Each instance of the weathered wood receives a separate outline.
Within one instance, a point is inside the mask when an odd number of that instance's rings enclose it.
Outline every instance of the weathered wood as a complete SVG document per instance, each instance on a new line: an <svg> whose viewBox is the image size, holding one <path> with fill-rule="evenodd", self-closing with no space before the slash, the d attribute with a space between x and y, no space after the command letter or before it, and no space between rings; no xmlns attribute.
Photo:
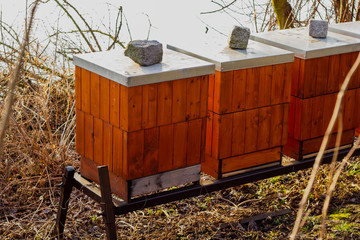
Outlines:
<svg viewBox="0 0 360 240"><path fill-rule="evenodd" d="M159 144L159 153L158 168L158 172L162 172L171 170L173 166L174 145L173 142L174 140L173 125L168 125L164 126L160 126Z"/></svg>
<svg viewBox="0 0 360 240"><path fill-rule="evenodd" d="M95 117L94 120L94 156L93 160L98 164L100 165L104 164L104 158L103 153L104 153L103 149L104 145L104 132L103 121Z"/></svg>
<svg viewBox="0 0 360 240"><path fill-rule="evenodd" d="M107 122L110 122L110 80L100 76L100 97L99 101L100 109L100 119L101 119Z"/></svg>
<svg viewBox="0 0 360 240"><path fill-rule="evenodd" d="M81 110L85 112L86 113L90 113L91 111L91 85L90 72L84 69L81 69Z"/></svg>
<svg viewBox="0 0 360 240"><path fill-rule="evenodd" d="M81 101L82 95L81 80L82 82L81 73L81 68L77 66L75 66L75 106L77 109L81 109L82 104Z"/></svg>
<svg viewBox="0 0 360 240"><path fill-rule="evenodd" d="M157 124L157 85L155 84L149 84L151 85L146 85L142 86L142 90L143 98L142 96L143 101L142 106L142 125L144 129L155 127Z"/></svg>
<svg viewBox="0 0 360 240"><path fill-rule="evenodd" d="M91 114L95 117L99 118L100 112L100 79L99 75L95 74L91 72L90 77L91 81Z"/></svg>
<svg viewBox="0 0 360 240"><path fill-rule="evenodd" d="M197 120L192 120L188 122L188 129L187 150L187 166L191 166L193 165L200 164L201 150L201 141L202 119L195 119ZM178 154L175 151L174 154Z"/></svg>
<svg viewBox="0 0 360 240"><path fill-rule="evenodd" d="M200 164L192 166L175 170L169 171L162 173L137 179L131 181L131 197L157 191L163 189L180 185L193 182L196 182L200 180Z"/></svg>
<svg viewBox="0 0 360 240"><path fill-rule="evenodd" d="M172 110L173 108L172 115L172 123L174 123L181 122L186 120L187 98L187 90L186 86L187 84L187 80L181 79L183 80L177 80L173 82L173 97L172 101L173 105Z"/></svg>
<svg viewBox="0 0 360 240"><path fill-rule="evenodd" d="M157 116L158 126L161 126L171 124L172 116L172 82L163 82L158 84L158 103Z"/></svg>
<svg viewBox="0 0 360 240"><path fill-rule="evenodd" d="M179 168L184 167L186 166L187 150L188 126L187 122L181 122L173 125L173 168L175 169Z"/></svg>
<svg viewBox="0 0 360 240"><path fill-rule="evenodd" d="M118 127L120 126L120 86L118 83L111 81L110 82L110 97L109 95L110 101L110 122L113 126Z"/></svg>
<svg viewBox="0 0 360 240"><path fill-rule="evenodd" d="M200 105L201 95L201 78L199 77L195 77L197 78L193 78L187 79L187 83L186 87L187 91L186 97L187 95L186 103L187 101L186 118L188 120L198 119L200 116L200 109L201 103Z"/></svg>
<svg viewBox="0 0 360 240"><path fill-rule="evenodd" d="M93 116L87 113L85 113L85 127L84 142L85 140L84 149L84 156L89 159L93 160L94 152L94 127Z"/></svg>

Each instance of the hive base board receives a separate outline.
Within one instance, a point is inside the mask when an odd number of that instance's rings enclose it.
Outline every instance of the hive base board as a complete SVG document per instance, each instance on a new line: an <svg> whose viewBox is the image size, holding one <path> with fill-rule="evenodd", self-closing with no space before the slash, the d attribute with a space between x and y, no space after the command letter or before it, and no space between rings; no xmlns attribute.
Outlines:
<svg viewBox="0 0 360 240"><path fill-rule="evenodd" d="M109 170L109 174L111 185L111 191L122 199L129 202L132 198L137 196L154 192L168 188L201 181L200 180L200 164L187 167L169 171L156 174L149 176L127 181L113 173ZM82 176L94 182L99 183L97 164L93 161L82 157L81 159L80 172Z"/></svg>
<svg viewBox="0 0 360 240"><path fill-rule="evenodd" d="M233 157L222 159L216 159L208 155L205 156L205 161L201 165L202 171L207 174L212 176L217 179L222 178L226 176L230 173L241 170L252 170L249 168L255 167L264 166L271 163L280 163L282 154L281 153L281 147L275 147L277 148L268 149L251 153L241 155Z"/></svg>
<svg viewBox="0 0 360 240"><path fill-rule="evenodd" d="M283 154L300 161L304 159L307 155L311 154L316 154L320 148L323 138L324 137L320 137L301 141L288 137L287 144L283 148ZM343 131L342 138L340 143L340 147L342 147L353 143L354 137L354 129ZM330 135L327 147L327 150L331 149L335 147L336 137L336 133Z"/></svg>

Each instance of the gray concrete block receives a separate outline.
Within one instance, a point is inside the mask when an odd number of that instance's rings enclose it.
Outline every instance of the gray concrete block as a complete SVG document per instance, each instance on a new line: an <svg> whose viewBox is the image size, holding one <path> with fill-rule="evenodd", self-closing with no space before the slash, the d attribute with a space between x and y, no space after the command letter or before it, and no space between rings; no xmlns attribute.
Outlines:
<svg viewBox="0 0 360 240"><path fill-rule="evenodd" d="M311 21L310 19L309 30L309 34L311 37L318 38L326 38L327 36L328 26L328 22L323 20L316 20L312 19Z"/></svg>
<svg viewBox="0 0 360 240"><path fill-rule="evenodd" d="M248 44L248 42L250 35L250 29L245 27L235 26L234 27L230 35L228 43L230 48L237 49L246 49Z"/></svg>
<svg viewBox="0 0 360 240"><path fill-rule="evenodd" d="M125 50L124 55L129 57L130 58L135 62L143 66L148 66L156 64L162 62L163 52L162 44L155 40L150 41L148 40L136 40L128 43L127 47Z"/></svg>

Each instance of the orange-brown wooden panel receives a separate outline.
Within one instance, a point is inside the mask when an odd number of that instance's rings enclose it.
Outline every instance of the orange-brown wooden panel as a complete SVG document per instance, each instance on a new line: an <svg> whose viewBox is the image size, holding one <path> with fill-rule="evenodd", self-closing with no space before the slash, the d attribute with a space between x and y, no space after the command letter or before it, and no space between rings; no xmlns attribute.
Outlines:
<svg viewBox="0 0 360 240"><path fill-rule="evenodd" d="M339 80L341 76L340 75L339 71L340 59L340 55L333 55L329 56L329 65L328 72L329 70L327 86L327 91L330 93L336 92L339 90L340 80Z"/></svg>
<svg viewBox="0 0 360 240"><path fill-rule="evenodd" d="M260 69L259 67L257 68L250 68L246 69L246 92L245 90L246 96L246 103L245 107L246 109L250 109L258 107L259 93L259 83L260 73Z"/></svg>
<svg viewBox="0 0 360 240"><path fill-rule="evenodd" d="M103 157L103 164L108 166L109 170L112 171L113 171L113 148L112 150L113 144L113 130L111 124L105 122L103 126L103 148L104 152Z"/></svg>
<svg viewBox="0 0 360 240"><path fill-rule="evenodd" d="M76 110L76 149L77 153L81 154L79 155L84 155L85 134L85 118L84 114L81 110L77 109Z"/></svg>
<svg viewBox="0 0 360 240"><path fill-rule="evenodd" d="M272 66L265 66L259 68L260 73L259 82L259 93L258 106L260 107L267 106L271 104L271 96L272 76ZM289 85L290 87L290 82ZM241 86L244 87L246 86Z"/></svg>
<svg viewBox="0 0 360 240"><path fill-rule="evenodd" d="M207 174L212 176L217 179L219 178L221 174L220 169L220 161L217 159L213 158L213 157L206 154L205 159L205 160L201 165L201 171Z"/></svg>
<svg viewBox="0 0 360 240"><path fill-rule="evenodd" d="M201 152L201 143L202 119L196 119L188 122L188 129L187 150L187 166L191 166L193 165L200 164ZM231 146L230 144L230 148L231 150Z"/></svg>
<svg viewBox="0 0 360 240"><path fill-rule="evenodd" d="M360 86L360 68L357 68L355 72L354 73L353 77L351 81L352 81L356 82L354 83L354 87L359 88ZM359 55L360 52L353 52L352 54L353 62L354 64L356 60Z"/></svg>
<svg viewBox="0 0 360 240"><path fill-rule="evenodd" d="M103 135L103 121L95 117L94 118L94 156L93 161L96 163L100 165L104 164L103 159L103 140L104 142Z"/></svg>
<svg viewBox="0 0 360 240"><path fill-rule="evenodd" d="M159 163L158 159L159 155L159 127L154 127L156 128L145 129L144 132L144 164L143 168L144 168L143 176L147 176L149 175L156 174L158 171L158 167Z"/></svg>
<svg viewBox="0 0 360 240"><path fill-rule="evenodd" d="M77 66L75 66L75 106L77 109L81 109L82 104L81 103L81 92L82 94L81 83L82 79L81 78L81 68Z"/></svg>
<svg viewBox="0 0 360 240"><path fill-rule="evenodd" d="M324 109L325 97L323 96L318 96L320 97L316 97L312 98L312 109L310 110L311 112L311 123L310 138L313 138L321 136L324 134L323 129L323 122L324 110L328 112L328 108L327 110Z"/></svg>
<svg viewBox="0 0 360 240"><path fill-rule="evenodd" d="M282 102L283 98L284 91L285 73L285 65L283 64L277 64L272 66L272 71L273 77L272 75L271 95L271 103L272 105L277 104Z"/></svg>
<svg viewBox="0 0 360 240"><path fill-rule="evenodd" d="M243 154L245 150L245 140L246 142L245 135L246 111L240 111L242 112L237 112L233 113L233 121L232 140L232 156Z"/></svg>
<svg viewBox="0 0 360 240"><path fill-rule="evenodd" d="M90 113L91 111L91 83L90 72L84 69L81 69L81 110L87 113Z"/></svg>
<svg viewBox="0 0 360 240"><path fill-rule="evenodd" d="M156 126L157 124L157 84L152 84L148 85L143 85L142 88L142 95L143 93L142 100L143 100L142 105L142 124L143 128L151 128Z"/></svg>
<svg viewBox="0 0 360 240"><path fill-rule="evenodd" d="M219 149L220 123L220 117L219 115L214 113L213 115L212 113L212 139L211 148L212 152L211 156L216 159L219 159Z"/></svg>
<svg viewBox="0 0 360 240"><path fill-rule="evenodd" d="M300 140L309 139L311 134L311 122L312 102L313 98L303 99L296 98L297 102L296 109L295 118L294 137L295 139Z"/></svg>
<svg viewBox="0 0 360 240"><path fill-rule="evenodd" d="M123 177L123 152L123 134L120 128L113 127L113 139L112 143L113 143L112 149L113 151L112 155L113 159L113 172L117 175Z"/></svg>
<svg viewBox="0 0 360 240"><path fill-rule="evenodd" d="M306 61L303 59L299 59L300 63L299 64L299 75L297 87L297 94L295 96L300 98L304 98L304 87L306 75L305 76L306 66ZM295 59L297 59L296 57Z"/></svg>
<svg viewBox="0 0 360 240"><path fill-rule="evenodd" d="M327 85L329 70L329 56L325 56L327 57L322 57L317 59L317 72L316 77L317 75L316 82L317 80L316 85L315 95L317 96L322 95L328 93Z"/></svg>
<svg viewBox="0 0 360 240"><path fill-rule="evenodd" d="M210 156L212 156L212 150L213 132L213 123L214 113L210 111L209 111L207 119L206 130L206 138L205 149L205 153Z"/></svg>
<svg viewBox="0 0 360 240"><path fill-rule="evenodd" d="M292 158L299 160L300 158L300 141L296 140L291 137L288 137L286 145L283 148L283 154Z"/></svg>
<svg viewBox="0 0 360 240"><path fill-rule="evenodd" d="M120 128L123 130L127 131L128 129L128 116L129 108L128 110L129 105L128 100L128 88L122 85L120 85L120 97L121 95L120 102Z"/></svg>
<svg viewBox="0 0 360 240"><path fill-rule="evenodd" d="M323 123L322 132L325 133L328 127L330 120L332 116L336 101L337 95L338 94L329 94L322 97L324 97L324 101L323 118ZM337 122L334 126L332 133L333 132L337 132Z"/></svg>
<svg viewBox="0 0 360 240"><path fill-rule="evenodd" d="M123 141L122 139L123 148L122 146L123 152L123 153L122 160L123 158L122 172L121 176L125 179L129 179L128 168L129 164L128 163L128 133L124 131L122 133Z"/></svg>
<svg viewBox="0 0 360 240"><path fill-rule="evenodd" d="M293 136L296 140L300 139L301 135L301 123L302 107L301 103L302 101L301 99L297 97L293 97L292 100L294 101L295 107L295 111L296 109L294 116L294 128L293 132L294 132Z"/></svg>
<svg viewBox="0 0 360 240"><path fill-rule="evenodd" d="M110 80L107 79L103 77L100 77L100 118L107 122L111 121L110 120Z"/></svg>
<svg viewBox="0 0 360 240"><path fill-rule="evenodd" d="M137 87L132 87L128 88L128 129L124 129L124 130L131 131L136 131L142 129L142 86L135 86Z"/></svg>
<svg viewBox="0 0 360 240"><path fill-rule="evenodd" d="M129 178L125 180L129 180L139 178L143 176L143 167L144 163L143 161L144 139L144 130L139 130L141 131L131 132L127 133L127 165L128 177Z"/></svg>
<svg viewBox="0 0 360 240"><path fill-rule="evenodd" d="M233 72L232 96L232 112L234 112L241 111L245 109L246 99L246 80L247 76L246 73L246 69L240 69L242 70L237 70Z"/></svg>
<svg viewBox="0 0 360 240"><path fill-rule="evenodd" d="M211 74L210 76L209 74L209 85L208 92L209 90L208 105L208 110L212 111L213 113L214 109L214 92L215 78L215 74Z"/></svg>
<svg viewBox="0 0 360 240"><path fill-rule="evenodd" d="M206 137L207 125L206 127L207 122L207 118L205 117L200 120L202 120L201 131L201 137L200 154L201 154L200 161L203 162L205 161L205 151Z"/></svg>
<svg viewBox="0 0 360 240"><path fill-rule="evenodd" d="M357 109L355 104L356 102L356 91L357 90L353 89L345 92L343 116L344 121L342 122L344 123L343 127L345 130L348 129L356 128L357 127L356 118L356 113L354 112L358 111L359 107L358 105Z"/></svg>
<svg viewBox="0 0 360 240"><path fill-rule="evenodd" d="M91 114L94 116L99 118L100 108L100 79L99 75L95 74L96 73L91 72L90 77L91 75Z"/></svg>
<svg viewBox="0 0 360 240"><path fill-rule="evenodd" d="M186 167L187 149L188 129L187 131L188 126L187 122L181 122L173 125L173 169L182 168L182 167Z"/></svg>
<svg viewBox="0 0 360 240"><path fill-rule="evenodd" d="M218 114L221 114L226 113L231 111L232 99L233 79L233 71L221 72L216 71L215 74L214 95L214 112Z"/></svg>
<svg viewBox="0 0 360 240"><path fill-rule="evenodd" d="M199 117L202 118L206 117L207 113L207 105L209 89L209 76L208 75L199 77L200 79L200 91L201 89L200 96L200 112Z"/></svg>
<svg viewBox="0 0 360 240"><path fill-rule="evenodd" d="M357 127L360 127L360 111L356 110L355 111L355 122ZM360 88L356 89L356 98L355 103L356 105L354 106L360 106Z"/></svg>
<svg viewBox="0 0 360 240"><path fill-rule="evenodd" d="M120 126L120 87L121 85L115 82L111 81L110 82L110 123L115 126L118 127Z"/></svg>
<svg viewBox="0 0 360 240"><path fill-rule="evenodd" d="M298 93L299 87L300 69L300 67L301 59L296 57L294 59L292 73L291 91L291 95L294 96L299 96L299 91Z"/></svg>
<svg viewBox="0 0 360 240"><path fill-rule="evenodd" d="M92 160L93 160L94 148L94 130L93 115L92 117L89 113L85 113L85 132L84 137L85 135L84 142L85 140L84 149L84 156L89 159Z"/></svg>
<svg viewBox="0 0 360 240"><path fill-rule="evenodd" d="M187 104L187 87L186 89L187 83L187 79L180 79L182 80L177 80L173 82L173 97L172 101L173 105L172 110L173 108L172 115L172 123L174 123L181 122L186 120Z"/></svg>
<svg viewBox="0 0 360 240"><path fill-rule="evenodd" d="M295 118L296 112L296 98L292 96L291 95L290 101L289 116L288 127L288 131L289 137L294 137Z"/></svg>
<svg viewBox="0 0 360 240"><path fill-rule="evenodd" d="M317 75L317 67L318 59L316 58L312 59L309 59L305 60L305 65L304 72L305 70L304 76L304 80L303 93L304 93L303 97L306 98L316 96Z"/></svg>
<svg viewBox="0 0 360 240"><path fill-rule="evenodd" d="M171 123L172 117L172 82L163 82L158 84L158 101L157 118L158 126L166 125Z"/></svg>
<svg viewBox="0 0 360 240"><path fill-rule="evenodd" d="M219 143L218 145L219 149L219 153L218 158L226 158L231 156L232 138L232 133L233 127L232 125L233 121L232 116L233 118L233 113L230 114L220 115L215 114L214 122L218 121L219 131Z"/></svg>
<svg viewBox="0 0 360 240"><path fill-rule="evenodd" d="M225 159L222 160L222 173L226 173L238 170L261 165L281 160L281 148L279 147L277 148L269 149L248 154L246 154L238 156Z"/></svg>
<svg viewBox="0 0 360 240"><path fill-rule="evenodd" d="M200 114L200 109L201 103L200 105L201 92L201 88L200 90L201 84L201 78L199 77L194 77L196 78L191 78L187 79L187 87L186 85L187 91L187 100L186 119L189 120L195 119L199 118Z"/></svg>
<svg viewBox="0 0 360 240"><path fill-rule="evenodd" d="M284 82L284 88L282 99L281 101L282 103L286 103L290 102L291 91L292 75L293 67L293 63L287 63L283 65L285 65Z"/></svg>
<svg viewBox="0 0 360 240"><path fill-rule="evenodd" d="M287 142L288 137L288 133L289 117L290 105L288 102L287 104L283 104L283 119L282 134L282 138L281 145L285 145Z"/></svg>
<svg viewBox="0 0 360 240"><path fill-rule="evenodd" d="M271 119L270 142L270 147L281 146L282 141L281 136L282 138L283 122L283 117L284 115L283 110L283 105L275 105L271 107Z"/></svg>
<svg viewBox="0 0 360 240"><path fill-rule="evenodd" d="M343 53L345 54L340 54L340 63L339 70L340 84L342 84L346 76L351 68L353 64L352 59L352 53ZM350 81L349 86L348 84L348 89L352 89L352 88L356 87L356 83L354 81Z"/></svg>
<svg viewBox="0 0 360 240"><path fill-rule="evenodd" d="M257 137L259 117L259 110L257 109L253 109L255 110L250 110L246 111L245 131L245 143L244 152L246 153L256 151L257 147Z"/></svg>
<svg viewBox="0 0 360 240"><path fill-rule="evenodd" d="M257 150L260 150L269 148L270 144L270 131L271 127L274 127L271 125L272 107L270 106L268 107L264 107L259 109L259 124L257 140Z"/></svg>
<svg viewBox="0 0 360 240"><path fill-rule="evenodd" d="M173 165L173 155L174 151L173 144L174 137L173 132L173 125L168 125L164 126L161 126L159 131L159 152L158 167L158 171L161 172L168 171L172 169Z"/></svg>

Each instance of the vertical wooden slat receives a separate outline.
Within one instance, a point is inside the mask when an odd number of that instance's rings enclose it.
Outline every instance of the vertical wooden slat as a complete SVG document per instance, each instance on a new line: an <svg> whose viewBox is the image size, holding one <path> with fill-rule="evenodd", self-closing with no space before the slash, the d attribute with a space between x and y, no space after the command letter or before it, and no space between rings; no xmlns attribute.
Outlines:
<svg viewBox="0 0 360 240"><path fill-rule="evenodd" d="M246 73L246 69L243 69L239 70L235 70L233 74L233 78L232 97L232 112L234 112L241 111L245 109L246 99L246 80L247 76Z"/></svg>
<svg viewBox="0 0 360 240"><path fill-rule="evenodd" d="M290 101L289 115L288 128L289 137L294 137L295 118L296 110L296 102L295 97L291 96Z"/></svg>
<svg viewBox="0 0 360 240"><path fill-rule="evenodd" d="M85 132L84 136L85 136L84 142L85 140L84 149L85 157L91 160L93 160L94 146L94 130L93 115L92 117L89 113L85 113Z"/></svg>
<svg viewBox="0 0 360 240"><path fill-rule="evenodd" d="M103 121L95 117L94 118L94 158L93 160L99 165L100 165L104 164L103 160Z"/></svg>
<svg viewBox="0 0 360 240"><path fill-rule="evenodd" d="M325 110L324 107L324 102L325 98L322 96L318 96L320 97L314 97L313 100L312 108L311 112L311 126L310 137L313 138L321 136L324 134L323 129L323 112L325 111L323 110L328 111L330 110L328 109Z"/></svg>
<svg viewBox="0 0 360 240"><path fill-rule="evenodd" d="M294 96L298 96L299 85L300 71L300 67L301 59L296 57L294 58L292 74L291 91L291 95Z"/></svg>
<svg viewBox="0 0 360 240"><path fill-rule="evenodd" d="M360 111L355 111L355 123L358 128L357 132L359 132L360 131L359 126L360 128ZM356 89L356 97L355 106L360 106L360 88ZM360 79L359 80L360 82Z"/></svg>
<svg viewBox="0 0 360 240"><path fill-rule="evenodd" d="M288 103L284 104L283 105L283 116L282 133L282 139L281 143L283 146L286 145L288 137L288 132L289 116L289 112L290 104Z"/></svg>
<svg viewBox="0 0 360 240"><path fill-rule="evenodd" d="M205 117L200 120L202 120L201 127L201 138L200 155L201 153L200 161L201 163L205 161L205 149L206 139L207 125L206 127L207 122L207 118Z"/></svg>
<svg viewBox="0 0 360 240"><path fill-rule="evenodd" d="M77 109L76 110L76 140L75 138L76 144L76 150L80 155L84 155L85 133L85 119L84 114L81 110Z"/></svg>
<svg viewBox="0 0 360 240"><path fill-rule="evenodd" d="M219 115L214 113L212 116L212 144L211 142L212 148L212 157L216 159L219 159L219 145L220 125L220 117Z"/></svg>
<svg viewBox="0 0 360 240"><path fill-rule="evenodd" d="M212 149L213 131L213 123L214 113L213 113L209 111L207 119L206 130L206 137L205 150L205 154L209 156L212 156Z"/></svg>
<svg viewBox="0 0 360 240"><path fill-rule="evenodd" d="M207 113L207 104L209 93L209 76L208 75L199 77L200 79L200 92L201 90L200 97L200 118L206 117Z"/></svg>
<svg viewBox="0 0 360 240"><path fill-rule="evenodd" d="M214 92L215 78L215 74L211 74L210 76L209 74L209 87L208 91L209 89L208 105L208 110L209 110L213 112L214 110Z"/></svg>
<svg viewBox="0 0 360 240"><path fill-rule="evenodd" d="M233 121L232 140L232 154L230 155L234 156L239 155L244 153L245 149L244 150L245 144L245 130L246 114L245 110L240 112L235 112L233 115Z"/></svg>
<svg viewBox="0 0 360 240"><path fill-rule="evenodd" d="M340 64L339 69L340 87L343 82L346 76L353 64L351 57L352 54L350 53L345 53L340 55ZM356 83L354 81L350 81L349 86L348 84L348 89L352 89L352 88L356 87Z"/></svg>
<svg viewBox="0 0 360 240"><path fill-rule="evenodd" d="M357 69L354 73L352 81L354 81L355 82L354 87L359 88L360 86L360 68L357 68ZM354 52L352 53L353 59L353 63L355 62L360 52Z"/></svg>
<svg viewBox="0 0 360 240"><path fill-rule="evenodd" d="M128 131L128 113L129 111L128 106L129 108L128 100L129 102L128 93L128 88L122 85L120 85L120 97L121 95L120 102L120 128L125 131Z"/></svg>
<svg viewBox="0 0 360 240"><path fill-rule="evenodd" d="M172 123L175 123L179 122L187 120L186 119L187 103L186 98L187 100L187 90L186 92L187 79L183 79L179 80L173 81L173 98L172 103L173 105L172 110L173 108L172 117Z"/></svg>
<svg viewBox="0 0 360 240"><path fill-rule="evenodd" d="M284 83L284 89L281 103L286 103L290 102L291 91L292 75L293 67L293 63L286 63L285 66Z"/></svg>
<svg viewBox="0 0 360 240"><path fill-rule="evenodd" d="M99 118L100 114L99 115L100 109L100 79L99 75L95 74L96 73L91 72L91 114L96 117Z"/></svg>
<svg viewBox="0 0 360 240"><path fill-rule="evenodd" d="M158 84L158 105L157 118L158 126L169 124L171 123L172 117L172 83L171 81L169 82L163 82Z"/></svg>
<svg viewBox="0 0 360 240"><path fill-rule="evenodd" d="M158 173L158 168L159 160L158 162L159 152L159 127L154 127L156 128L145 129L144 132L144 169L143 176L146 176Z"/></svg>
<svg viewBox="0 0 360 240"><path fill-rule="evenodd" d="M84 69L81 69L81 92L82 90L81 97L81 103L82 105L81 110L85 112L86 113L90 113L91 111L91 83L90 72Z"/></svg>
<svg viewBox="0 0 360 240"><path fill-rule="evenodd" d="M116 127L119 127L120 125L120 84L116 83L117 82L110 81L110 123Z"/></svg>
<svg viewBox="0 0 360 240"><path fill-rule="evenodd" d="M187 132L188 123L186 122L181 122L173 125L173 148L174 146L173 153L173 169L181 168L186 166L187 148L187 138L188 130Z"/></svg>
<svg viewBox="0 0 360 240"><path fill-rule="evenodd" d="M198 77L194 77L196 78L191 78L187 79L187 84L186 88L187 92L186 96L187 98L186 104L187 103L186 115L186 119L189 120L195 119L199 118L200 114L200 97L201 92L200 85L200 78Z"/></svg>
<svg viewBox="0 0 360 240"><path fill-rule="evenodd" d="M306 70L305 64L306 66L306 61L303 59L299 59L300 63L299 64L299 73L298 84L297 93L294 95L300 98L304 98L304 86L306 79L305 80L306 76L305 72Z"/></svg>
<svg viewBox="0 0 360 240"><path fill-rule="evenodd" d="M135 86L137 87L132 87L128 88L128 132L135 131L142 129L142 101L143 103L142 96L142 86Z"/></svg>
<svg viewBox="0 0 360 240"><path fill-rule="evenodd" d="M216 71L215 74L214 95L214 112L218 114L223 114L231 111L232 97L232 91L233 85L232 87L233 81L233 71L221 72Z"/></svg>
<svg viewBox="0 0 360 240"><path fill-rule="evenodd" d="M357 127L355 119L355 112L358 111L359 107L360 106L355 107L356 97L356 90L349 90L345 92L344 103L344 117L343 115L344 121L344 130L345 130Z"/></svg>
<svg viewBox="0 0 360 240"><path fill-rule="evenodd" d="M273 75L272 79L271 92L271 104L273 105L282 102L283 95L284 93L285 69L284 64L277 64L272 66Z"/></svg>
<svg viewBox="0 0 360 240"><path fill-rule="evenodd" d="M273 105L272 108L271 112L272 112L271 116L271 120L270 141L270 147L273 148L271 147L281 146L282 138L281 140L282 135L283 117L283 109L282 105Z"/></svg>
<svg viewBox="0 0 360 240"><path fill-rule="evenodd" d="M109 170L112 171L113 171L113 148L112 150L113 144L113 130L111 124L107 123L104 123L103 136L103 152L104 150L103 159L103 164L107 166L108 166Z"/></svg>
<svg viewBox="0 0 360 240"><path fill-rule="evenodd" d="M339 89L340 80L339 79L339 71L340 59L340 55L333 55L329 56L329 66L328 70L329 72L328 76L327 89L328 93L330 93L337 92Z"/></svg>
<svg viewBox="0 0 360 240"><path fill-rule="evenodd" d="M246 116L245 127L245 145L244 149L245 149L244 153L252 152L256 151L257 147L257 138L259 114L259 110L257 109L252 109L254 110L249 110L245 112Z"/></svg>
<svg viewBox="0 0 360 240"><path fill-rule="evenodd" d="M114 127L112 128L113 132L113 144L112 148L113 152L112 157L113 155L113 172L117 175L123 177L123 138L122 131L118 128Z"/></svg>
<svg viewBox="0 0 360 240"><path fill-rule="evenodd" d="M129 180L139 178L143 176L143 168L144 166L143 161L144 139L144 130L139 130L141 131L131 132L127 133L127 159L128 177L129 178L125 180Z"/></svg>
<svg viewBox="0 0 360 240"><path fill-rule="evenodd" d="M223 114L225 115L220 115L218 120L219 122L219 158L221 159L226 158L231 156L232 139L232 135L233 125L232 127L233 119L233 114Z"/></svg>
<svg viewBox="0 0 360 240"><path fill-rule="evenodd" d="M312 59L309 59L305 60L305 70L304 88L304 98L307 98L315 96L316 94L317 77L318 59L316 58Z"/></svg>
<svg viewBox="0 0 360 240"><path fill-rule="evenodd" d="M301 124L302 118L302 113L303 115L302 109L303 111L302 104L302 100L299 98L295 97L291 99L294 100L295 107L294 122L294 131L293 138L296 140L300 140L301 136L301 130L302 122Z"/></svg>
<svg viewBox="0 0 360 240"><path fill-rule="evenodd" d="M246 104L245 109L249 109L256 108L258 105L259 91L259 81L260 73L259 68L249 68L247 69L246 70Z"/></svg>
<svg viewBox="0 0 360 240"><path fill-rule="evenodd" d="M167 126L162 126L160 127L159 140L159 152L158 167L158 171L161 172L168 171L172 169L173 165L173 139L174 141L173 132L173 125L165 125Z"/></svg>
<svg viewBox="0 0 360 240"><path fill-rule="evenodd" d="M324 100L323 119L323 124L322 131L324 134L326 130L330 121L335 105L336 101L336 98L337 94L329 94L324 96ZM332 132L337 132L337 122L336 125L334 127Z"/></svg>
<svg viewBox="0 0 360 240"><path fill-rule="evenodd" d="M327 57L322 57L317 59L317 79L315 95L317 96L322 95L328 93L327 84L329 76L329 56L325 56Z"/></svg>
<svg viewBox="0 0 360 240"><path fill-rule="evenodd" d="M156 126L157 124L157 84L151 84L149 85L143 85L142 88L143 93L142 114L143 112L142 119L142 124L143 128L151 128Z"/></svg>
<svg viewBox="0 0 360 240"><path fill-rule="evenodd" d="M103 77L100 77L100 119L105 120L103 121L109 122L110 120L110 80L107 79Z"/></svg>
<svg viewBox="0 0 360 240"><path fill-rule="evenodd" d="M259 68L260 72L259 83L259 97L258 106L261 107L270 105L271 101L271 96L272 72L272 66L265 66Z"/></svg>
<svg viewBox="0 0 360 240"><path fill-rule="evenodd" d="M270 106L268 107L264 107L259 109L259 126L257 140L257 150L260 150L269 148L270 142L270 133L271 123L271 119L272 111L271 113L272 107Z"/></svg>
<svg viewBox="0 0 360 240"><path fill-rule="evenodd" d="M188 129L187 150L187 166L191 166L193 165L200 164L201 150L201 141L202 119L196 119L188 122Z"/></svg>
<svg viewBox="0 0 360 240"><path fill-rule="evenodd" d="M311 134L311 128L312 122L311 124L312 119L311 118L312 106L313 98L310 98L306 99L301 99L299 100L301 104L301 113L300 117L301 121L300 130L300 139L298 140L305 140L310 138Z"/></svg>
<svg viewBox="0 0 360 240"><path fill-rule="evenodd" d="M122 139L123 148L122 146L123 152L123 158L122 156L123 161L122 170L122 174L121 176L126 180L130 179L129 178L129 170L128 165L129 167L128 150L128 133L124 131L122 131Z"/></svg>
<svg viewBox="0 0 360 240"><path fill-rule="evenodd" d="M81 68L77 66L75 66L75 106L77 109L81 109L82 104L81 101L82 98L81 93L82 93L81 84L82 79L81 78Z"/></svg>

